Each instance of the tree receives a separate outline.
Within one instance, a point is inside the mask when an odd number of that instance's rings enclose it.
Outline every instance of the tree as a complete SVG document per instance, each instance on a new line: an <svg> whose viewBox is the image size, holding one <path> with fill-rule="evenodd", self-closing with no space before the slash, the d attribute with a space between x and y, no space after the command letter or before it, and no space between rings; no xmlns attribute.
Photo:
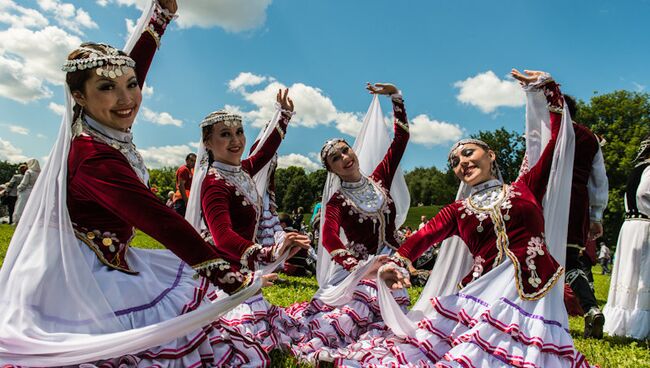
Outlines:
<svg viewBox="0 0 650 368"><path fill-rule="evenodd" d="M303 175L298 175L293 178L286 189L283 199L283 203L285 212L289 212L302 206L305 211L309 211L313 198L313 194L310 187L308 179L303 170Z"/></svg>
<svg viewBox="0 0 650 368"><path fill-rule="evenodd" d="M479 131L479 133L471 135L472 138L479 139L487 143L496 155L496 159L502 174L504 182L510 183L516 180L518 175L520 166L525 152L525 138L520 134L514 131L509 132L503 127L494 131Z"/></svg>
<svg viewBox="0 0 650 368"><path fill-rule="evenodd" d="M289 207L283 202L286 197L286 193L290 184L295 177L301 176L306 178L306 174L303 168L299 167L291 166L287 168L280 168L276 170L275 175L275 184L276 204L280 211L289 211L293 209ZM305 186L309 187L308 182Z"/></svg>
<svg viewBox="0 0 650 368"><path fill-rule="evenodd" d="M320 201L322 197L322 193L325 183L327 176L327 170L323 169L319 169L308 174L307 178L308 178L309 183L312 195L312 204Z"/></svg>
<svg viewBox="0 0 650 368"><path fill-rule="evenodd" d="M14 164L7 161L0 161L0 184L3 184L9 181L11 178L16 172L18 168L19 164Z"/></svg>
<svg viewBox="0 0 650 368"><path fill-rule="evenodd" d="M621 90L606 94L593 96L588 104L580 100L575 120L587 126L595 133L605 138L607 142L602 148L609 181L609 203L604 218L605 237L609 244L616 244L620 228L624 219L624 204L623 200L628 176L634 166L633 160L636 154L642 139L650 133L650 95L646 93L633 92Z"/></svg>
<svg viewBox="0 0 650 368"><path fill-rule="evenodd" d="M175 191L176 183L175 184L176 176L176 169L169 167L165 167L167 168L153 169L149 170L149 183L150 187L156 187L158 190L157 194L163 201L167 201L167 193L170 191Z"/></svg>
<svg viewBox="0 0 650 368"><path fill-rule="evenodd" d="M447 204L453 202L458 186L458 181L450 168L445 173L435 167L427 168L418 167L413 170L406 173L405 178L411 198L411 205L415 206L421 203L425 205L442 204Z"/></svg>

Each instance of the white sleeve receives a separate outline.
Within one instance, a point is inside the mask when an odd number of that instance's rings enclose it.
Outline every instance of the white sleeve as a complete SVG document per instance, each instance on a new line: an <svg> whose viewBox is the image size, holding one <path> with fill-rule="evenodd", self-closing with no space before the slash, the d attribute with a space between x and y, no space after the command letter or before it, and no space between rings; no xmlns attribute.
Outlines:
<svg viewBox="0 0 650 368"><path fill-rule="evenodd" d="M591 173L587 184L589 197L590 211L590 221L601 221L603 214L608 202L608 180L607 178L603 155L600 146L593 160Z"/></svg>

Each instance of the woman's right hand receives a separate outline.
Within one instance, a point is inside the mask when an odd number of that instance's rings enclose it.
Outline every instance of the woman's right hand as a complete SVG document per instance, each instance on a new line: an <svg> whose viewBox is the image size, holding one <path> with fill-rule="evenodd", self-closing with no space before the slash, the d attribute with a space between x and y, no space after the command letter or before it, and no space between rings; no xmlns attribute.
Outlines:
<svg viewBox="0 0 650 368"><path fill-rule="evenodd" d="M381 279L385 282L390 289L396 290L411 287L410 278L407 272L406 276L402 271L399 270L397 265L393 263L394 264L388 264L384 266L380 269L380 274Z"/></svg>
<svg viewBox="0 0 650 368"><path fill-rule="evenodd" d="M271 274L264 275L260 278L262 278L262 288L272 286L275 284L272 282L278 279L278 275L275 273L269 273Z"/></svg>
<svg viewBox="0 0 650 368"><path fill-rule="evenodd" d="M297 253L302 249L309 249L311 245L311 242L308 236L297 232L287 232L285 236L284 240L278 252L278 256L280 256L289 250L289 258L293 257Z"/></svg>
<svg viewBox="0 0 650 368"><path fill-rule="evenodd" d="M282 89L279 90L277 95L276 96L276 100L280 105L282 110L293 112L294 110L294 104L291 98L288 97L289 88L286 88L283 93Z"/></svg>
<svg viewBox="0 0 650 368"><path fill-rule="evenodd" d="M390 95L395 94L399 92L398 88L394 85L389 83L376 83L372 84L368 82L366 85L366 89L372 94Z"/></svg>
<svg viewBox="0 0 650 368"><path fill-rule="evenodd" d="M511 76L519 81L524 86L529 84L536 83L540 77L547 74L546 72L540 71L524 70L525 75L519 71L514 67L511 71Z"/></svg>

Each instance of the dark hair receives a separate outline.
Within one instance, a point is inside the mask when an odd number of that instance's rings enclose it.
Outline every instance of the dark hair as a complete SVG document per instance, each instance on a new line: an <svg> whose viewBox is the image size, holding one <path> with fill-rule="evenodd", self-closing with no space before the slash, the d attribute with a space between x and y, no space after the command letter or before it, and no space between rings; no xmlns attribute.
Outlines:
<svg viewBox="0 0 650 368"><path fill-rule="evenodd" d="M572 119L575 119L577 112L577 103L574 97L570 95L566 94L564 94L564 98L568 109Z"/></svg>
<svg viewBox="0 0 650 368"><path fill-rule="evenodd" d="M85 84L92 76L92 74L95 69L91 69L78 70L76 71L66 73L66 82L71 92L78 91L85 94ZM90 51L77 48L68 55L67 60L72 60L88 58ZM106 48L111 46L90 42L86 42L79 45L82 47L96 50L102 54L106 52ZM81 112L82 108L81 106L75 103L73 110L74 113L73 120L74 122ZM120 50L117 53L122 56L128 56L127 54Z"/></svg>
<svg viewBox="0 0 650 368"><path fill-rule="evenodd" d="M196 154L194 153L190 153L186 156L185 160L187 161L191 159L193 157L195 160L196 158Z"/></svg>
<svg viewBox="0 0 650 368"><path fill-rule="evenodd" d="M283 212L278 214L278 220L280 223L284 223L288 225L291 225L291 220L290 216L286 213Z"/></svg>
<svg viewBox="0 0 650 368"><path fill-rule="evenodd" d="M208 141L209 141L212 135L213 127L214 123L210 125L204 126L202 129L202 140L204 144ZM208 156L208 166L211 166L214 161L214 157L211 151L206 148L206 149Z"/></svg>

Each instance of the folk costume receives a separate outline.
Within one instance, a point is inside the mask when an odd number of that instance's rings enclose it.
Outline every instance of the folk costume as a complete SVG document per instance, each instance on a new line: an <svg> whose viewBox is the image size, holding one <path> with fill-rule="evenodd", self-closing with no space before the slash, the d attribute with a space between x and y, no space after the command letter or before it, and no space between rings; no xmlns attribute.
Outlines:
<svg viewBox="0 0 650 368"><path fill-rule="evenodd" d="M625 336L637 339L650 339L650 137L647 137L642 143L636 160L637 164L628 178L625 200L626 217L619 234L607 303L604 308L605 320L604 331L611 335Z"/></svg>
<svg viewBox="0 0 650 368"><path fill-rule="evenodd" d="M148 172L132 141L132 132L112 129L79 112L73 124L73 101L66 87L66 110L59 135L46 166L36 184L10 245L0 276L3 287L0 292L0 362L9 366L82 366L173 367L218 366L233 355L229 346L221 343L224 337L211 325L216 319L258 291L262 283L260 278L239 270L238 263L229 264L222 253L209 244L182 218L161 203L147 188ZM173 16L153 1L145 10L126 48L131 54L126 55L107 45L80 46L90 56L67 61L63 71L72 72L86 69L108 78L122 76L126 67L134 68L141 87L162 34ZM129 247L137 227L166 246L170 250L148 250ZM213 302L202 294L212 282L233 295Z"/></svg>
<svg viewBox="0 0 650 368"><path fill-rule="evenodd" d="M261 269L263 273L271 272L287 257L277 254L284 237L279 233L275 242L264 247L259 229L263 214L263 198L258 188L266 190L271 167L270 163L283 139L292 114L288 111L278 110L249 157L236 166L211 160L201 140L195 168L195 175L186 217L195 228L203 230L204 237L217 248L226 253L226 259L250 272ZM270 304L260 293L248 299L218 320L219 329L225 335L238 338L230 341L234 354L250 367L270 366L269 351L276 349L288 349L293 342L301 339L299 322L286 315L282 308ZM223 111L217 111L208 115L200 124L202 128L224 124L228 126L242 126L241 116ZM229 363L236 367L243 363ZM218 294L209 297L219 298Z"/></svg>
<svg viewBox="0 0 650 368"><path fill-rule="evenodd" d="M562 286L564 245L568 212L571 164L573 156L573 136L567 109L562 116L563 99L557 85L547 75L528 88L527 124L538 125L536 129L527 128L527 143L538 142L528 147L522 175L516 182L506 186L499 180L490 180L469 188L468 196L445 207L431 220L401 246L394 258L398 266L405 267L431 246L454 235L463 241L462 248L471 254L472 263L459 273L437 273L436 265L421 298L408 315L402 314L385 295L388 289L384 283L380 284L380 303L385 321L392 331L381 334L369 333L344 351L347 357L336 362L341 366L442 367L588 367L582 355L575 350L568 328L568 319L562 301ZM449 294L437 285L433 294L431 285L438 278L444 282L457 281L457 292ZM457 142L449 157L465 144L471 143L487 147L482 141L470 139ZM559 218L545 221L543 215L551 211ZM551 112L542 113L539 100L544 109L547 101ZM550 132L539 124L550 120ZM443 255L441 265L454 264ZM462 250L458 256L460 264L464 263ZM547 185L555 196L548 195Z"/></svg>
<svg viewBox="0 0 650 368"><path fill-rule="evenodd" d="M30 159L27 163L28 168L23 177L20 183L17 187L17 200L16 202L12 220L17 223L22 215L23 211L40 173L40 166L38 160L34 159Z"/></svg>
<svg viewBox="0 0 650 368"><path fill-rule="evenodd" d="M320 360L331 361L337 357L336 351L354 342L361 335L370 329L384 329L377 301L377 289L375 280L361 279L374 256L382 254L392 254L399 246L396 229L404 220L404 208L408 208L409 198L399 164L409 139L408 121L401 94L392 95L394 117L394 137L390 143L378 99L374 98L364 121L364 125L354 148L360 165L362 176L359 182L342 182L333 185L332 181L339 178L334 174L329 172L322 200L326 204L323 216L318 259L320 290L309 303L300 303L290 307L289 312L304 323L307 335L305 342L298 344L293 352L301 359L315 363ZM321 153L321 159L324 165L332 147L343 140L336 139L327 141ZM409 304L408 295L403 291L397 291L394 296L398 304L404 308ZM338 286L347 297L342 299L327 297ZM322 259L325 253L336 263L330 263L330 269L323 274L330 259ZM393 187L398 196L398 204L393 198ZM363 172L371 172L367 177Z"/></svg>

